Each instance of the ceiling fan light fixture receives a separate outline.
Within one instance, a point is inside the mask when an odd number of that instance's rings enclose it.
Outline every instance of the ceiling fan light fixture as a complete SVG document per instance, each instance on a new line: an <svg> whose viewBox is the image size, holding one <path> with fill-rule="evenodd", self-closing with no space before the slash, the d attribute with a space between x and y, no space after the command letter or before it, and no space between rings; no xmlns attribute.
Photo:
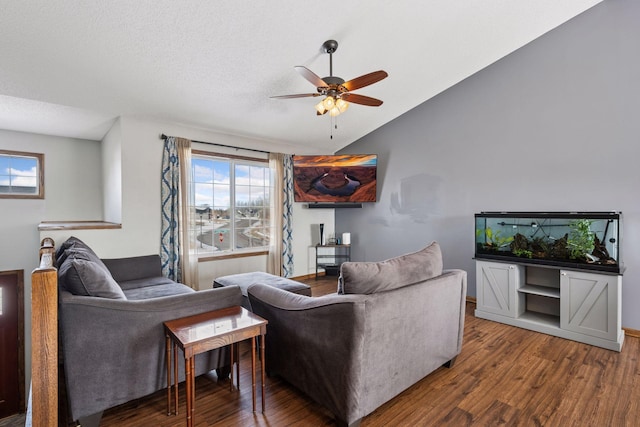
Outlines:
<svg viewBox="0 0 640 427"><path fill-rule="evenodd" d="M335 104L336 107L340 112L341 113L345 112L348 108L349 107L349 103L340 98L337 100Z"/></svg>
<svg viewBox="0 0 640 427"><path fill-rule="evenodd" d="M315 107L317 111L320 115L324 114L327 110L324 106L324 100L322 101L320 101Z"/></svg>
<svg viewBox="0 0 640 427"><path fill-rule="evenodd" d="M293 98L314 97L323 96L324 98L315 105L316 115L320 116L328 113L333 118L345 112L351 103L368 106L372 106L376 107L383 104L381 100L357 94L353 94L352 91L371 85L389 76L384 70L375 71L355 78L347 81L340 77L333 75L333 66L332 55L337 50L338 44L335 40L328 40L323 45L323 49L325 53L329 54L329 76L321 78L315 73L304 66L294 66L295 70L304 78L316 87L316 92L312 93L296 94L276 96L271 97L280 99ZM331 120L332 128L335 121ZM337 123L335 127L337 130Z"/></svg>
<svg viewBox="0 0 640 427"><path fill-rule="evenodd" d="M322 102L325 109L327 110L331 110L335 105L335 99L331 96L327 96Z"/></svg>

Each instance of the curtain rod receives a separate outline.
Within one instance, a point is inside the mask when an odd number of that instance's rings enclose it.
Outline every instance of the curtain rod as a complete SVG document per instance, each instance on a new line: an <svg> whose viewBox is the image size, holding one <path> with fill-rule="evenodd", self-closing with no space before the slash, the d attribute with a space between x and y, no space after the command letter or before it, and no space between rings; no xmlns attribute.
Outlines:
<svg viewBox="0 0 640 427"><path fill-rule="evenodd" d="M262 153L269 154L271 152L262 150L247 148L238 147L234 146L217 143L216 143L201 141L192 140L193 143L198 143L217 146L235 149L238 150L243 150ZM163 134L160 135L160 139L165 140L169 137L163 133Z"/></svg>

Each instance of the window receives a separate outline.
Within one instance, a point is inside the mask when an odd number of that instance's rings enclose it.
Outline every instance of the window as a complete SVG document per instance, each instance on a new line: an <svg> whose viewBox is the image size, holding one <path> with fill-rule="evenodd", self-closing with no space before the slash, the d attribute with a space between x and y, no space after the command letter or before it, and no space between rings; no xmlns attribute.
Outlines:
<svg viewBox="0 0 640 427"><path fill-rule="evenodd" d="M44 154L30 153L0 150L0 198L25 198L44 199Z"/></svg>
<svg viewBox="0 0 640 427"><path fill-rule="evenodd" d="M201 256L268 250L270 231L270 171L267 162L255 160L198 154L192 155L193 199L191 208L195 220L192 226L192 248Z"/></svg>

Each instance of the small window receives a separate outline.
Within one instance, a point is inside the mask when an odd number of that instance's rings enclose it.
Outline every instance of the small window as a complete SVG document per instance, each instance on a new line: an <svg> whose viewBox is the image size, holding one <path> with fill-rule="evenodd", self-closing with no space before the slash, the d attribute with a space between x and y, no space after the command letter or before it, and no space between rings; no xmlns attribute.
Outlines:
<svg viewBox="0 0 640 427"><path fill-rule="evenodd" d="M23 198L44 199L44 154L0 150L0 198Z"/></svg>

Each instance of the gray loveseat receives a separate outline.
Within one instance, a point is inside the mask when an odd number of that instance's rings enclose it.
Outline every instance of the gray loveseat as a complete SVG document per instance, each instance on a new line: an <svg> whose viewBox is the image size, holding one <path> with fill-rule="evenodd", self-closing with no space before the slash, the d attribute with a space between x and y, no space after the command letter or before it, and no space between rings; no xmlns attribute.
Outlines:
<svg viewBox="0 0 640 427"><path fill-rule="evenodd" d="M253 311L269 321L266 337L266 367L269 374L277 374L332 412L340 425L357 426L363 417L443 365L450 367L462 348L466 293L466 272L461 270L443 271L439 244L434 243L421 251L377 263L349 262L342 264L338 293L315 298L298 295L260 284L249 286L248 293Z"/></svg>
<svg viewBox="0 0 640 427"><path fill-rule="evenodd" d="M67 396L71 419L80 420L82 425L98 425L103 410L147 395L166 387L165 342L163 321L242 304L242 295L239 287L228 287L197 292L186 286L162 277L159 255L106 260L100 260L90 248L77 238L71 237L56 250L59 281L60 340L66 381ZM228 375L229 356L227 348L196 356L196 375L218 368L221 375ZM184 371L181 364L180 381L184 381Z"/></svg>

